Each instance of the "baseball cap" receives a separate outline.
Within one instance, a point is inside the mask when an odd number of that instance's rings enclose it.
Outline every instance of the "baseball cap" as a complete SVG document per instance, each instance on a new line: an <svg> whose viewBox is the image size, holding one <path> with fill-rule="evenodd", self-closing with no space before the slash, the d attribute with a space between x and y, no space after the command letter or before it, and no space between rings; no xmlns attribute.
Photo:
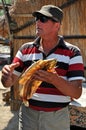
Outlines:
<svg viewBox="0 0 86 130"><path fill-rule="evenodd" d="M36 16L41 14L54 20L57 22L61 22L63 18L63 12L59 7L52 5L44 5L46 6L41 6L43 7L39 10L32 13L32 14L35 18Z"/></svg>

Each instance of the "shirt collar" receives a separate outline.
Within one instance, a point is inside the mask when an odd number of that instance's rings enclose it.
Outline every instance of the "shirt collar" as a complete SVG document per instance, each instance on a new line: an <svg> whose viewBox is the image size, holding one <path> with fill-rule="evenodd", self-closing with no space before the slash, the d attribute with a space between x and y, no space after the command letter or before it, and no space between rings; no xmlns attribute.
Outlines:
<svg viewBox="0 0 86 130"><path fill-rule="evenodd" d="M56 47L66 47L63 36L59 35L59 42ZM40 42L41 38L39 37L37 37L34 42L34 44L38 49L40 46Z"/></svg>

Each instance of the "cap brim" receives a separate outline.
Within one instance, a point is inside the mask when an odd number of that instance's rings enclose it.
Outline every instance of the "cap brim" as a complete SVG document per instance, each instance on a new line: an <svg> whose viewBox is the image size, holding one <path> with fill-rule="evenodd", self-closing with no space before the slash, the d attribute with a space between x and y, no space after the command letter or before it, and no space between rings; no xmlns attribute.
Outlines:
<svg viewBox="0 0 86 130"><path fill-rule="evenodd" d="M52 18L52 15L49 13L45 11L35 11L37 12L33 12L32 16L33 14L34 17L40 14L41 14L48 17Z"/></svg>

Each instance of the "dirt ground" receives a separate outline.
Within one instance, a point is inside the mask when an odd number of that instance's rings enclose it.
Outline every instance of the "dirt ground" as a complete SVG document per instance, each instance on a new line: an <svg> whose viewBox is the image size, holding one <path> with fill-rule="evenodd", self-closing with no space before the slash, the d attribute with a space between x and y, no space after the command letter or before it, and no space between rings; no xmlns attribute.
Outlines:
<svg viewBox="0 0 86 130"><path fill-rule="evenodd" d="M0 119L1 117L0 122L0 130L18 130L18 111L11 111L10 105L6 105L5 101L4 103L2 99L4 98L3 97L2 94L8 90L9 89L5 89L1 83L0 81ZM0 78L1 76L1 71L0 73Z"/></svg>

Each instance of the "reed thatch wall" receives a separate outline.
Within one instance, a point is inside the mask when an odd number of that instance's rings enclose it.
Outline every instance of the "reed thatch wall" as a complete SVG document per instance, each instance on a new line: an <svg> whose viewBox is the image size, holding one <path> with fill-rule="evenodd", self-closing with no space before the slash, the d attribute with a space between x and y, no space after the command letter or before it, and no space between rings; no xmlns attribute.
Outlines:
<svg viewBox="0 0 86 130"><path fill-rule="evenodd" d="M78 35L86 35L86 9L85 4L86 6L86 1L84 0L75 0L75 2L70 5L67 6L63 8L64 13L64 17L61 30L59 34L67 36L66 35L70 36L73 35L73 36ZM23 0L18 0L15 2L15 6L14 11L12 15L13 19L17 22L18 27L19 27L29 21L33 19L32 15L31 15L33 11L40 9L42 5L49 4L51 4L56 5L61 7L62 5L68 1L69 0L40 0L31 0L27 1ZM85 67L86 65L86 59L85 44L86 38L73 38L67 39L66 37L66 40L73 44L78 46L81 50L83 57ZM34 36L35 34L35 24L32 25L27 27L17 33L13 34L16 36ZM32 39L26 38L28 39L13 39L14 49L14 56L16 52L21 45L22 43L30 41L34 39Z"/></svg>
<svg viewBox="0 0 86 130"><path fill-rule="evenodd" d="M86 6L85 8L86 2L86 0L75 0L75 2L70 4L65 5L67 6L61 6L65 3L69 1L67 0L33 0L27 0L29 1L21 0L16 0L14 6L13 11L12 9L11 15L12 19L17 23L17 28L20 28L27 23L28 23L34 19L32 15L32 12L41 8L41 6L48 4L51 4L56 5L63 8L64 13L64 17L61 29L59 33L60 34L65 36L78 36L78 37L73 38L75 37L68 38L66 37L66 41L67 41L73 44L78 46L81 50L81 52L83 56L84 66L86 66L86 47L85 43L86 41L86 37L85 38L79 37L80 36L86 36ZM16 32L16 30L13 34L15 38L12 39L12 45L11 43L13 50L13 56L15 55L19 47L26 42L31 41L34 39L30 37L33 36L35 36L35 23L34 23L31 25L26 27L21 30ZM15 99L19 98L18 97L18 91L16 91L16 86L17 88L18 84L16 84L15 91ZM28 36L31 38L23 38L25 37L26 37ZM20 38L21 36L22 38Z"/></svg>

